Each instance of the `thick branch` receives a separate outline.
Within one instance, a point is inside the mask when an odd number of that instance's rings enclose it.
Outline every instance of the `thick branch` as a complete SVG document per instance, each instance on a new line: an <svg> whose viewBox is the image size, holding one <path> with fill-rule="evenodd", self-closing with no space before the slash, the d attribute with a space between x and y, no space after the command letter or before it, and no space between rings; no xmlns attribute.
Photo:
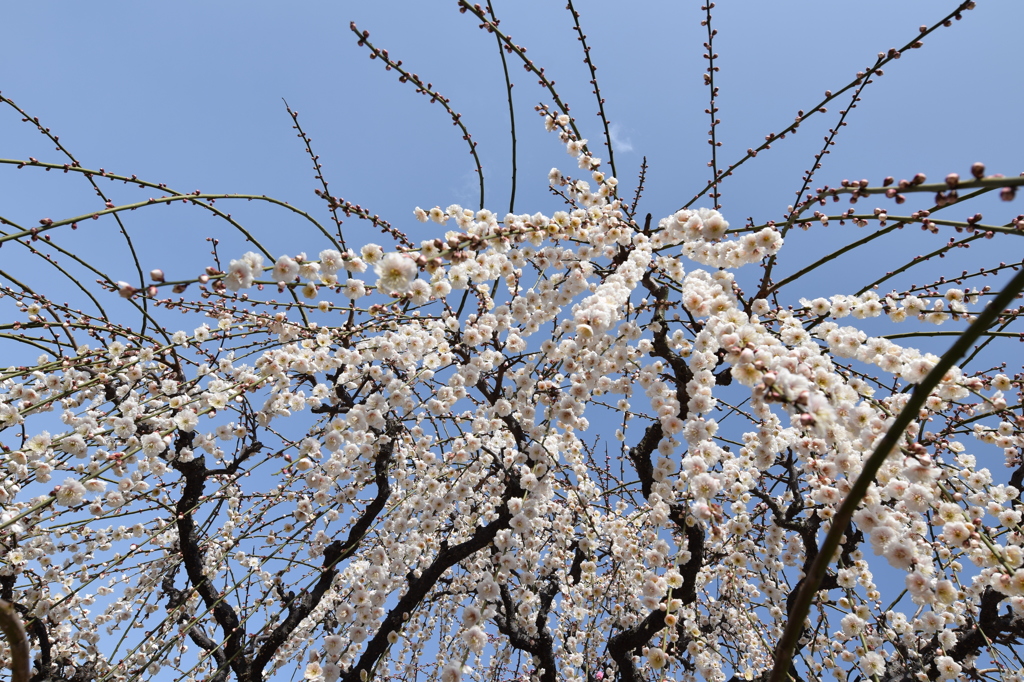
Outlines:
<svg viewBox="0 0 1024 682"><path fill-rule="evenodd" d="M188 630L189 638L198 646L209 653L218 665L217 673L211 678L211 682L225 682L229 671L226 658L220 644L208 636L206 632L197 621ZM161 588L168 597L167 612L179 611L175 620L179 623L188 623L190 618L183 608L188 598L185 592L176 588L174 584L174 576L178 566L174 566L164 577L161 584Z"/></svg>
<svg viewBox="0 0 1024 682"><path fill-rule="evenodd" d="M1006 596L989 588L982 595L980 609L976 622L956 628L957 643L944 653L958 663L978 655L991 644L1000 645L1012 645L1024 640L1024 617L1012 612L1000 615L999 608ZM943 653L936 639L920 649L916 661L894 657L890 659L885 672L880 678L880 682L897 682L907 679L913 679L916 673L923 670L932 681L940 677L935 667L935 658Z"/></svg>
<svg viewBox="0 0 1024 682"><path fill-rule="evenodd" d="M618 679L622 682L641 682L641 678L638 673L632 659L633 652L642 648L651 638L665 627L665 611L659 609L651 612L639 625L610 637L608 644L609 653L618 666Z"/></svg>
<svg viewBox="0 0 1024 682"><path fill-rule="evenodd" d="M204 574L203 563L204 552L199 545L198 532L192 514L200 504L206 480L210 472L205 468L205 456L199 456L188 462L175 461L171 465L184 476L185 484L176 507L180 551L189 581L193 588L200 596L222 630L226 638L223 649L231 668L241 682L257 682L251 677L249 661L244 653L245 630L235 611L222 597Z"/></svg>
<svg viewBox="0 0 1024 682"><path fill-rule="evenodd" d="M469 539L452 547L444 547L429 566L416 578L411 573L406 591L387 615L376 634L367 646L355 667L347 672L342 679L346 682L362 682L362 674L369 675L389 646L389 637L391 632L400 633L404 623L408 619L444 573L476 552L488 546L494 539L498 531L508 527L512 516L504 503L497 518L485 526L479 527Z"/></svg>
<svg viewBox="0 0 1024 682"><path fill-rule="evenodd" d="M25 629L12 604L6 601L0 601L0 626L6 639L11 658L11 682L28 682L30 673L30 658L28 641Z"/></svg>
<svg viewBox="0 0 1024 682"><path fill-rule="evenodd" d="M665 610L659 609L652 612L637 626L614 635L609 639L608 648L609 654L618 666L618 679L622 682L640 682L641 679L632 660L633 653L641 649L654 636L665 627ZM705 533L699 523L687 524L685 509L680 505L672 505L670 512L670 518L683 533L687 539L687 550L690 554L689 560L679 568L683 581L683 585L670 596L680 600L684 606L694 603L697 599L697 577L705 561Z"/></svg>
<svg viewBox="0 0 1024 682"><path fill-rule="evenodd" d="M657 448L663 436L663 431L660 421L656 421L647 427L643 437L637 445L629 449L628 455L636 470L641 484L641 488L644 498L648 498L651 493L654 480L653 475L653 465L651 459L652 454Z"/></svg>
<svg viewBox="0 0 1024 682"><path fill-rule="evenodd" d="M336 567L339 562L353 554L374 521L384 509L391 494L391 489L388 475L395 448L395 441L402 428L401 422L389 418L385 431L390 440L380 446L375 462L375 481L378 493L352 527L345 542L335 541L325 549L323 570L311 592L305 591L290 603L288 616L277 626L260 647L252 665L254 679L260 679L263 670L296 627L318 606L331 586L338 572Z"/></svg>
<svg viewBox="0 0 1024 682"><path fill-rule="evenodd" d="M514 621L515 608L507 585L502 584L500 588L504 615L498 615L495 619L499 631L507 637L512 646L528 653L538 659L542 672L539 678L542 682L554 682L557 678L553 643L553 639L546 629L545 623L551 599L549 598L546 605L542 604L538 612L536 622L537 635L530 635ZM557 579L552 574L553 581L557 589ZM541 594L542 603L545 595ZM549 592L547 586L544 591Z"/></svg>

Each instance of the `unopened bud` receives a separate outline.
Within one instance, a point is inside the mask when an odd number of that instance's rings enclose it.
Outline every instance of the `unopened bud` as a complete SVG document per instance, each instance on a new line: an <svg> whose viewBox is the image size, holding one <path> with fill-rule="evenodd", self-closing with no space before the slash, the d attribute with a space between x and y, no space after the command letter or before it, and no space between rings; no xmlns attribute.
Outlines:
<svg viewBox="0 0 1024 682"><path fill-rule="evenodd" d="M155 282L161 283L165 281L165 277L163 271L159 269L151 270L150 275L151 280Z"/></svg>

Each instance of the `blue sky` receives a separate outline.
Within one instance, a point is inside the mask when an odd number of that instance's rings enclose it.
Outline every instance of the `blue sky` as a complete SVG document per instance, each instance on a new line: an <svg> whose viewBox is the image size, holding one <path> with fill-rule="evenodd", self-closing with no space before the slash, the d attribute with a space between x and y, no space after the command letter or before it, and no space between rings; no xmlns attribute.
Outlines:
<svg viewBox="0 0 1024 682"><path fill-rule="evenodd" d="M444 112L369 58L348 28L351 20L449 99L476 139L487 177L487 206L502 215L509 206L510 147L503 77L494 40L452 2L177 2L172 13L156 3L18 3L6 9L0 90L53 130L84 165L135 175L179 189L271 195L324 216L308 159L291 129L281 98L297 109L324 167L333 192L407 229L415 240L434 236L410 214L415 205L477 204L477 184L466 145ZM919 171L936 180L982 159L993 173L1022 171L1017 28L1024 23L1024 4L989 0L887 68L885 76L869 87L816 178L814 187L848 178L910 177ZM857 4L810 1L719 3L713 14L720 94L719 161L731 162L820 100L825 89L840 89L880 51L906 44L921 24L932 24L955 5L934 0L868 1ZM709 177L702 13L699 3L646 2L624 11L621 2L577 2L619 145L616 159L624 195L631 195L643 155L649 160L648 182L641 208L659 218L682 206ZM554 80L590 140L601 143L595 103L570 17L560 2L519 1L494 3L503 27ZM843 101L743 167L724 187L724 214L735 224L781 217ZM224 226L191 208L174 206L127 216L147 268L162 267L172 276L194 274L208 262L206 236L223 237L225 258L238 257ZM559 205L546 191L547 169L574 166L553 136L544 132L532 107L549 99L532 76L512 62L518 138L518 212L554 211ZM98 202L83 179L3 167L3 214L28 225L94 210ZM230 210L275 252L322 249L322 239L286 212L261 205L233 204ZM60 160L51 145L9 109L0 110L0 157ZM74 235L73 248L110 258L108 270L117 280L130 275L109 220ZM817 252L841 238L818 230L799 236L801 253ZM349 219L350 241L381 240L371 227ZM153 192L110 186L115 203L140 200ZM992 201L1001 223L1014 214ZM954 208L950 217L961 219L975 210Z"/></svg>

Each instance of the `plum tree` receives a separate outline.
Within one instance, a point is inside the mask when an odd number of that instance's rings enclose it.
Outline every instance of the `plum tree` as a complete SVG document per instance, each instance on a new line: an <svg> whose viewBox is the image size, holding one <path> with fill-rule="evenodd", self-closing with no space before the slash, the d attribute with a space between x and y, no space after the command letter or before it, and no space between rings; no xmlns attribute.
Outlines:
<svg viewBox="0 0 1024 682"><path fill-rule="evenodd" d="M12 317L3 334L13 356L29 347L39 359L9 367L1 375L0 596L23 621L29 645L8 629L4 664L31 680L234 679L386 679L687 680L922 679L1021 679L1019 640L1024 634L1024 535L1020 528L1024 470L1020 372L1005 366L1020 335L1021 262L999 262L998 254L1018 253L1024 218L944 217L965 203L993 193L1010 202L1024 179L992 174L979 162L961 177L844 181L812 190L812 179L853 104L888 64L975 5L967 1L893 50L730 166L718 167L711 6L705 7L712 179L685 205L665 217L643 212L640 192L623 197L612 162L613 142L579 14L569 5L598 99L608 158L600 158L546 75L501 28L491 9L461 1L459 6L549 90L537 119L575 159L572 171L552 169L545 181L563 210L500 215L483 207L406 207L435 234L419 242L390 222L320 187L331 222L267 196L177 191L157 182L82 165L42 123L1 96L67 156L63 160L1 159L24 172L56 170L91 182L105 208L29 226L2 217L4 254L22 248L35 259L38 282L0 273ZM134 284L107 274L61 245L61 235L83 223L175 203L211 213L250 244L222 260L219 245L201 276L172 280L159 268ZM799 201L775 219L736 225L720 212L719 190L736 169L837 102L850 101L804 178ZM905 227L951 236L949 241L860 286L826 298L804 283L842 258L867 259ZM222 206L237 200L273 203L315 226L324 239L315 258L298 249L274 254ZM778 275L791 234L828 227L860 230L784 276ZM357 42L418 91L444 107L461 128L484 183L474 141L447 99L353 26ZM137 185L159 196L117 205L103 193L109 180ZM959 266L967 246L997 243L994 261L972 273ZM363 219L380 233L379 244L342 228L343 218ZM288 110L321 180L324 172L296 113ZM928 273L924 284L907 283L910 271Z"/></svg>

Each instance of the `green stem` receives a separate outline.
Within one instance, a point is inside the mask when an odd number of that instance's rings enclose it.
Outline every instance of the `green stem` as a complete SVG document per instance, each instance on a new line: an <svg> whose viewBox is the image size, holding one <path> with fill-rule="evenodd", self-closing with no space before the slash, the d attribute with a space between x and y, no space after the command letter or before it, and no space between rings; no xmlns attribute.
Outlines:
<svg viewBox="0 0 1024 682"><path fill-rule="evenodd" d="M878 471L912 421L916 418L929 395L939 384L946 373L967 352L971 345L995 323L1000 315L1024 288L1024 268L1021 268L1002 291L963 333L910 395L907 403L865 463L863 469L840 507L832 519L830 528L808 573L802 582L786 628L775 650L775 664L768 682L782 682L787 678L795 650L813 601L834 555L855 511L865 496Z"/></svg>

